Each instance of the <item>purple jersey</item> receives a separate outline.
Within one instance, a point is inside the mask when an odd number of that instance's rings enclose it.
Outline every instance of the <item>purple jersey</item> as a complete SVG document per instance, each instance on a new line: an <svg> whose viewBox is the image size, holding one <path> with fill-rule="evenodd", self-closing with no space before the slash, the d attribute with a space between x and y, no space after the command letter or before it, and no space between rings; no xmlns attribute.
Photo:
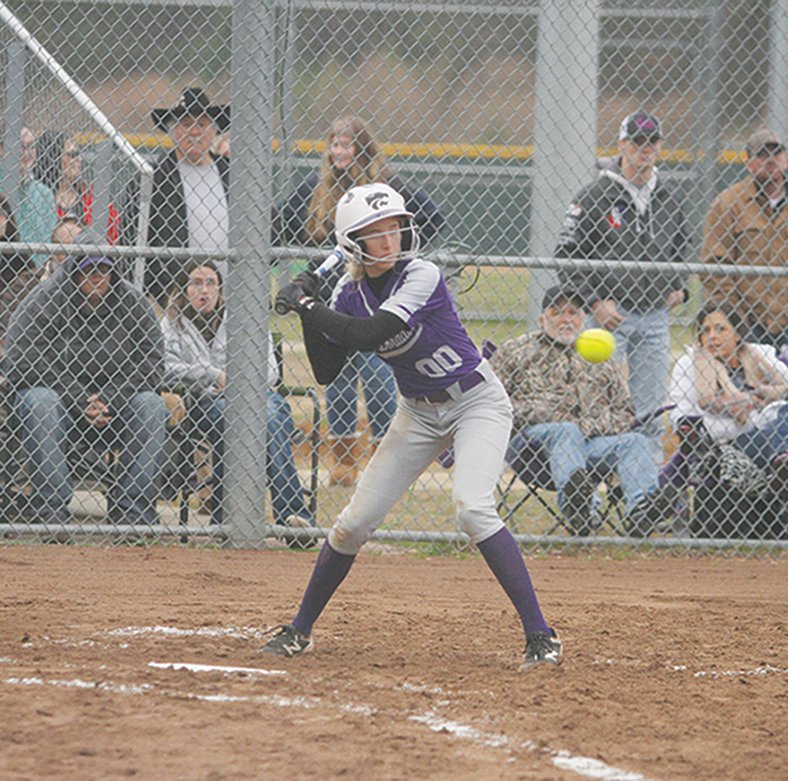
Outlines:
<svg viewBox="0 0 788 781"><path fill-rule="evenodd" d="M481 356L461 322L442 274L434 263L417 258L398 262L379 299L370 287L366 277L356 283L346 276L339 282L332 295L331 307L336 311L360 318L369 318L380 309L396 315L406 324L401 331L382 345L377 352L393 369L400 392L406 397L415 398L433 394L448 387L474 370L481 363Z"/></svg>

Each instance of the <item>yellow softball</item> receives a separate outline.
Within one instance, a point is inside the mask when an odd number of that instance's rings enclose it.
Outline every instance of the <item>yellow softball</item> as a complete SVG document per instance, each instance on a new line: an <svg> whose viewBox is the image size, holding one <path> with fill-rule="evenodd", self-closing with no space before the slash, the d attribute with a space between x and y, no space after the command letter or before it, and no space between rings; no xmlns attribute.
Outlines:
<svg viewBox="0 0 788 781"><path fill-rule="evenodd" d="M601 328L592 328L581 332L577 337L575 344L575 348L578 354L587 361L591 363L601 363L608 360L613 354L615 349L616 343L615 337L611 332Z"/></svg>

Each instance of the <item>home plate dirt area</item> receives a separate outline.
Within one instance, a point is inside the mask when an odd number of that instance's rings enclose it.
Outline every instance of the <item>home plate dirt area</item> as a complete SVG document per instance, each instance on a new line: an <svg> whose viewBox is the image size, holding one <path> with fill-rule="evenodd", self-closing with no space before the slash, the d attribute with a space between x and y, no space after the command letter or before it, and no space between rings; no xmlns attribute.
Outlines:
<svg viewBox="0 0 788 781"><path fill-rule="evenodd" d="M786 633L788 570L785 557L765 558L551 556L527 560L546 614L565 642L565 664L519 673L523 644L516 615L479 556L426 558L412 554L363 551L314 631L315 651L288 662L259 654L267 628L292 618L317 553L285 550L231 551L173 547L109 548L11 545L0 550L0 779L344 779L558 780L657 781L785 778L788 699Z"/></svg>

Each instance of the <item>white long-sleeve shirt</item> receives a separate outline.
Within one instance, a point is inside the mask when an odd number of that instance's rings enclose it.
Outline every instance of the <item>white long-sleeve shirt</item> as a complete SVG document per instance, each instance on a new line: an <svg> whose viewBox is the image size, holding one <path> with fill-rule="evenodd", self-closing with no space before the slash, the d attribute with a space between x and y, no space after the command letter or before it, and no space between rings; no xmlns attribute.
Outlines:
<svg viewBox="0 0 788 781"><path fill-rule="evenodd" d="M714 441L725 442L735 439L738 435L757 428L761 428L771 419L778 408L788 403L784 401L775 402L760 410L753 411L746 423L740 424L730 415L713 413L700 407L696 389L695 374L694 347L686 347L684 353L676 362L672 371L669 395L670 401L677 405L671 412L671 421L674 426L680 418L687 416L700 417L708 433ZM788 366L778 359L775 349L770 346L758 344L748 344L748 348L753 350L778 375L788 382Z"/></svg>
<svg viewBox="0 0 788 781"><path fill-rule="evenodd" d="M165 381L171 385L183 384L193 392L201 395L215 393L215 383L222 372L226 370L226 350L227 340L225 315L213 339L209 343L191 320L182 316L177 324L166 315L160 321L165 341ZM268 347L267 386L269 390L275 386L280 378L274 350L273 338L268 334Z"/></svg>

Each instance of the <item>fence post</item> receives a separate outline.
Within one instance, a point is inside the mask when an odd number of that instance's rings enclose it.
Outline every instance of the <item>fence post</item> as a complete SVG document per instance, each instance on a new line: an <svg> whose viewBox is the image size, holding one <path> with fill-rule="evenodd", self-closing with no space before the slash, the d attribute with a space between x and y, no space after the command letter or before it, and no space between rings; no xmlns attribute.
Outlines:
<svg viewBox="0 0 788 781"><path fill-rule="evenodd" d="M788 0L773 0L772 4L770 24L771 36L769 58L770 79L769 84L769 121L772 130L780 135L784 142L788 133Z"/></svg>
<svg viewBox="0 0 788 781"><path fill-rule="evenodd" d="M564 0L540 0L538 27L535 122L534 139L535 150L532 183L532 210L530 255L552 257L565 211L573 194L592 177L595 165L599 31L598 0L589 0L581 5L575 3L569 11ZM537 268L531 272L528 318L530 328L537 324L542 291L555 279L555 272Z"/></svg>
<svg viewBox="0 0 788 781"><path fill-rule="evenodd" d="M229 260L228 299L227 406L225 424L225 525L230 541L237 545L259 547L265 532L264 516L265 484L264 480L268 349L269 272L271 240L274 41L274 3L269 0L235 0L233 4L232 89L232 139L230 217L231 256Z"/></svg>

